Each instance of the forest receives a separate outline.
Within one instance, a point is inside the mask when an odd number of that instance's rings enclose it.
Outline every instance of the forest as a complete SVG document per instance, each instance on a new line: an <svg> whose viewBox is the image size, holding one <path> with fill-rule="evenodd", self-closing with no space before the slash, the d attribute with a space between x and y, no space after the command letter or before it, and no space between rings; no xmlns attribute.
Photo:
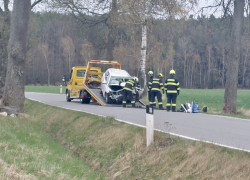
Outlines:
<svg viewBox="0 0 250 180"><path fill-rule="evenodd" d="M209 17L202 16L194 19L191 15L188 19L149 19L148 34L148 44L146 64L146 71L151 70L157 73L163 73L164 77L168 77L168 70L175 69L182 88L224 88L225 82L225 75L227 67L227 58L229 54L230 26L230 18L217 18L212 15ZM29 40L26 69L26 84L59 85L63 75L68 75L73 66L84 66L90 59L100 59L105 60L106 54L108 29L105 23L100 23L93 25L84 24L71 15L62 14L51 12L43 12L39 13L31 13L31 17L29 27ZM121 23L117 26L115 46L113 53L114 59L122 63L122 68L128 71L132 75L140 77L140 67L139 63L140 57L141 30L139 25L131 24L125 25ZM245 18L244 25L244 31L242 41L242 51L240 61L238 82L240 88L249 88L250 84L249 53L250 47L249 31L250 27L249 20Z"/></svg>

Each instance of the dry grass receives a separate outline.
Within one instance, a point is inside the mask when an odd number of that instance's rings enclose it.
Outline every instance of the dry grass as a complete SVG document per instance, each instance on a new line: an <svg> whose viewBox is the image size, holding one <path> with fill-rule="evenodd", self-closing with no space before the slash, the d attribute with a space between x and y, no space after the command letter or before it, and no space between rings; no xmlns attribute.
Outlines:
<svg viewBox="0 0 250 180"><path fill-rule="evenodd" d="M88 114L55 108L35 103L35 104L37 108L26 112L45 125L46 132L68 150L72 152L78 157L87 162L90 167L99 172L106 174L109 179L156 179L160 180L171 179L233 179L250 179L250 173L249 169L250 163L250 154L248 153L229 149L209 144L180 139L163 133L155 132L155 143L150 147L146 148L145 129L118 122L111 118L103 118ZM28 106L35 102L27 101ZM41 172L46 176L48 172Z"/></svg>

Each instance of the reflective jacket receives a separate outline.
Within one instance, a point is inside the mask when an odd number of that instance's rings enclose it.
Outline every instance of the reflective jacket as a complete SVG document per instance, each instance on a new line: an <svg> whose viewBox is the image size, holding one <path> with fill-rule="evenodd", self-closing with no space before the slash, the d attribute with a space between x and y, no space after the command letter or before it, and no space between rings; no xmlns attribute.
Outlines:
<svg viewBox="0 0 250 180"><path fill-rule="evenodd" d="M179 94L180 89L178 80L173 76L171 75L170 77L166 79L165 84L165 89L166 93L175 93Z"/></svg>
<svg viewBox="0 0 250 180"><path fill-rule="evenodd" d="M162 80L158 78L153 78L151 91L162 91L164 87L163 86Z"/></svg>
<svg viewBox="0 0 250 180"><path fill-rule="evenodd" d="M127 81L123 89L126 90L132 91L132 90L135 85L135 84L134 80L131 79Z"/></svg>
<svg viewBox="0 0 250 180"><path fill-rule="evenodd" d="M152 87L153 77L152 75L149 79L149 80L147 84L148 91L151 91Z"/></svg>

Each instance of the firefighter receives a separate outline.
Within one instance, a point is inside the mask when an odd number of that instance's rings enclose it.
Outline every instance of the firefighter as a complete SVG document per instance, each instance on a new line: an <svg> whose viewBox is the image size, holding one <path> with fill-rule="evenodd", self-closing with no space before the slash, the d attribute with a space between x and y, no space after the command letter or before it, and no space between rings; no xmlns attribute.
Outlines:
<svg viewBox="0 0 250 180"><path fill-rule="evenodd" d="M164 88L162 80L163 75L160 72L158 75L158 78L153 78L151 92L151 99L150 104L151 106L155 106L156 102L155 101L155 96L157 96L158 103L159 107L159 109L163 109L162 97L162 93L165 94L164 93ZM162 92L161 94L161 90Z"/></svg>
<svg viewBox="0 0 250 180"><path fill-rule="evenodd" d="M169 113L171 105L172 107L172 112L176 112L176 103L177 95L179 95L180 91L179 83L177 79L173 76L175 76L175 72L176 71L172 70L170 72L170 77L166 79L165 84L165 88L167 99L167 110Z"/></svg>
<svg viewBox="0 0 250 180"><path fill-rule="evenodd" d="M133 87L135 87L136 82L137 84L138 79L139 78L135 77L134 78L127 81L126 82L126 83L123 89L123 107L126 107L127 100L127 96L128 96L128 100L130 100L133 108L134 106L135 108L135 101L133 97L133 92L132 94Z"/></svg>
<svg viewBox="0 0 250 180"><path fill-rule="evenodd" d="M148 73L149 77L149 80L147 84L148 92L148 99L150 103L151 100L151 89L153 78L153 71L149 71Z"/></svg>

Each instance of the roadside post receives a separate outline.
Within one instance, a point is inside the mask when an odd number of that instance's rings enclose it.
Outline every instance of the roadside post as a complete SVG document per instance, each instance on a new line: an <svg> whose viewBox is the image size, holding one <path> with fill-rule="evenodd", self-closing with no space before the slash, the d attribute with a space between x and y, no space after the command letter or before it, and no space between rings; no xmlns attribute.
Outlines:
<svg viewBox="0 0 250 180"><path fill-rule="evenodd" d="M60 93L62 93L62 85L60 85Z"/></svg>
<svg viewBox="0 0 250 180"><path fill-rule="evenodd" d="M153 144L154 130L154 111L153 107L149 106L151 105L146 105L146 135L147 143L147 147L151 145L152 142Z"/></svg>

